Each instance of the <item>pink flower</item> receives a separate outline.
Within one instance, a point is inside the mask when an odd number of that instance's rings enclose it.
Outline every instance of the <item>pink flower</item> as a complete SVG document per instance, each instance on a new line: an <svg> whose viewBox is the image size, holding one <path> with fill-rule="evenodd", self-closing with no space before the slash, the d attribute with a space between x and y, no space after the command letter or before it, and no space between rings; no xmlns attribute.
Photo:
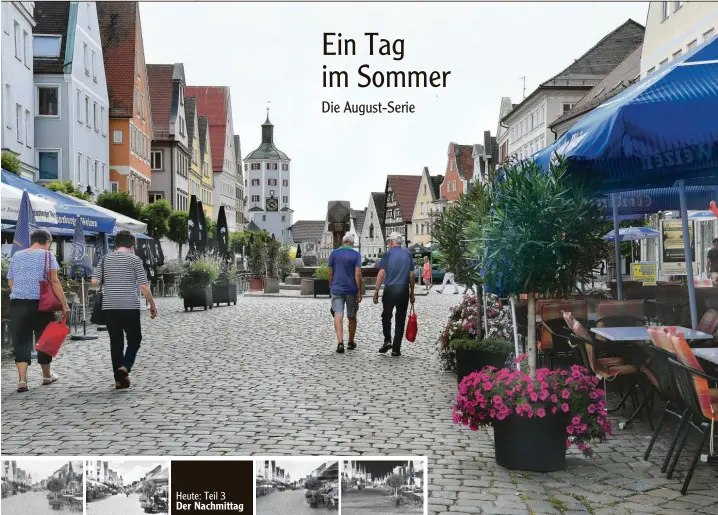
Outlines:
<svg viewBox="0 0 718 515"><path fill-rule="evenodd" d="M539 408L537 411L537 416L540 418L544 418L546 414L545 409L543 408Z"/></svg>
<svg viewBox="0 0 718 515"><path fill-rule="evenodd" d="M519 415L523 414L522 413L522 407L519 405L517 405L515 409L516 413Z"/></svg>
<svg viewBox="0 0 718 515"><path fill-rule="evenodd" d="M545 401L549 396L549 394L547 390L542 390L540 394L539 395L540 400Z"/></svg>
<svg viewBox="0 0 718 515"><path fill-rule="evenodd" d="M573 425L577 425L580 424L581 420L581 419L580 415L577 415L573 417L572 422Z"/></svg>
<svg viewBox="0 0 718 515"><path fill-rule="evenodd" d="M563 403L561 406L561 410L564 412L568 412L569 410L569 405L567 403Z"/></svg>
<svg viewBox="0 0 718 515"><path fill-rule="evenodd" d="M566 443L566 447L569 448L572 446L572 443L569 438L568 440L567 438Z"/></svg>
<svg viewBox="0 0 718 515"><path fill-rule="evenodd" d="M503 403L503 401L500 395L494 395L492 399L492 403L498 407L502 405Z"/></svg>
<svg viewBox="0 0 718 515"><path fill-rule="evenodd" d="M567 390L565 389L561 391L561 397L565 400L569 399L570 397L570 392Z"/></svg>
<svg viewBox="0 0 718 515"><path fill-rule="evenodd" d="M535 392L531 392L530 397L530 398L532 402L536 402L537 401L539 397L537 393Z"/></svg>
<svg viewBox="0 0 718 515"><path fill-rule="evenodd" d="M496 410L494 409L490 409L489 414L490 418L495 418L496 414Z"/></svg>
<svg viewBox="0 0 718 515"><path fill-rule="evenodd" d="M461 418L461 417L458 412L457 414L456 411L453 415L452 419L455 424L460 422Z"/></svg>
<svg viewBox="0 0 718 515"><path fill-rule="evenodd" d="M578 443L578 449L583 452L586 448L586 445L584 443L580 443L579 445Z"/></svg>
<svg viewBox="0 0 718 515"><path fill-rule="evenodd" d="M573 435L574 433L574 428L572 426L568 425L567 427L566 425L566 430L569 435Z"/></svg>
<svg viewBox="0 0 718 515"><path fill-rule="evenodd" d="M556 394L552 394L551 397L551 401L554 403L558 403L558 398Z"/></svg>
<svg viewBox="0 0 718 515"><path fill-rule="evenodd" d="M491 390L492 386L492 383L489 381L485 381L483 384L483 388L486 392L487 391Z"/></svg>
<svg viewBox="0 0 718 515"><path fill-rule="evenodd" d="M551 408L551 410L552 414L556 414L557 410L557 409L555 406Z"/></svg>
<svg viewBox="0 0 718 515"><path fill-rule="evenodd" d="M471 425L469 426L472 431L474 431L478 430L478 426L476 424L472 423L473 424L469 424Z"/></svg>
<svg viewBox="0 0 718 515"><path fill-rule="evenodd" d="M596 407L592 404L590 404L587 409L588 413L592 414L595 413L596 409Z"/></svg>

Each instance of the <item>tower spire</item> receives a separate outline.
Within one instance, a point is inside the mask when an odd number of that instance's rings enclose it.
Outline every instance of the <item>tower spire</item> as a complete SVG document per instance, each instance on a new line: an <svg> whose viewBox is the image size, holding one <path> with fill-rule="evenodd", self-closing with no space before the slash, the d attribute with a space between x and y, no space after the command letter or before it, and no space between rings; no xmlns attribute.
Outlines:
<svg viewBox="0 0 718 515"><path fill-rule="evenodd" d="M266 109L267 113L265 122L262 125L262 143L271 144L273 145L273 126L269 119L269 115L270 105L271 101L267 101L267 105Z"/></svg>

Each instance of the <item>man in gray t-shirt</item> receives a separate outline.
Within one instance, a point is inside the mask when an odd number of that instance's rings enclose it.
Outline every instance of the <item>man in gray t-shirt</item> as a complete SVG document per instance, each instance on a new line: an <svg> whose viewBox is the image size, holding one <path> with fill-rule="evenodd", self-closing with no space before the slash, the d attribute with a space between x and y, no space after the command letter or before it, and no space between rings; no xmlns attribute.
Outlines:
<svg viewBox="0 0 718 515"><path fill-rule="evenodd" d="M412 254L405 248L401 246L403 239L399 233L395 232L390 234L388 242L389 248L383 255L380 264L380 269L377 279L374 297L374 304L378 304L380 287L384 284L382 322L384 338L384 343L378 351L383 354L392 348L392 356L400 356L409 301L414 306L414 263ZM395 328L393 342L391 332L391 321L394 316L395 309Z"/></svg>

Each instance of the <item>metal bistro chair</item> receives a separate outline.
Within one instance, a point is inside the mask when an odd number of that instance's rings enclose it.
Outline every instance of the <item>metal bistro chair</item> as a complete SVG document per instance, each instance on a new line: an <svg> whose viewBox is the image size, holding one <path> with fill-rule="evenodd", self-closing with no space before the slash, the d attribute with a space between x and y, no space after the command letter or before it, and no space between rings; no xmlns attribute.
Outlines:
<svg viewBox="0 0 718 515"><path fill-rule="evenodd" d="M179 277L175 274L162 274L163 289L162 292L163 296L178 296L178 283L177 278Z"/></svg>
<svg viewBox="0 0 718 515"><path fill-rule="evenodd" d="M711 399L709 383L718 384L718 378L709 375L698 369L683 362L685 358L678 350L679 361L669 357L668 362L673 368L679 391L690 413L687 418L688 422L683 428L675 455L666 475L670 479L674 470L684 446L691 428L695 429L701 433L702 438L693 456L681 490L682 495L686 494L696 466L706 442L710 439L711 455L713 451L713 443L715 423L718 419L718 399Z"/></svg>

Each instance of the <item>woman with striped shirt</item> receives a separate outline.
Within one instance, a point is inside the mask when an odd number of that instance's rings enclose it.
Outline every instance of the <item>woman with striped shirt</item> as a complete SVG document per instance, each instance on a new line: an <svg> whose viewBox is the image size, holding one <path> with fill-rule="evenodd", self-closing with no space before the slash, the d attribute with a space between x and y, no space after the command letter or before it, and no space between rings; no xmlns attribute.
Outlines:
<svg viewBox="0 0 718 515"><path fill-rule="evenodd" d="M110 339L111 355L116 388L121 389L130 387L129 374L133 366L142 338L140 315L140 298L138 294L138 286L150 304L150 314L153 319L158 313L141 259L134 254L135 238L128 230L119 231L115 238L115 251L105 256L95 271L92 280L92 285L101 285L103 294L102 308ZM125 349L125 334L127 339L127 346Z"/></svg>

